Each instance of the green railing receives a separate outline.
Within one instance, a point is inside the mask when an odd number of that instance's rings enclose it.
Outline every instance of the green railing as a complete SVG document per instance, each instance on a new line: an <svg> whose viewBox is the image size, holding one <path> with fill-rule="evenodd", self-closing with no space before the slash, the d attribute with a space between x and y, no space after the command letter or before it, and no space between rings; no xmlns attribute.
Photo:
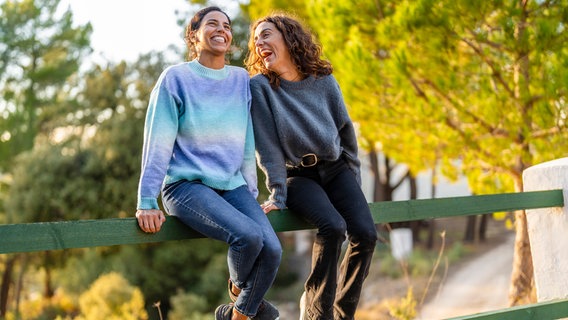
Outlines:
<svg viewBox="0 0 568 320"><path fill-rule="evenodd" d="M520 306L495 311L491 311L465 316L452 318L448 320L468 320L472 319L479 320L554 320L568 317L568 299L564 300L555 300Z"/></svg>
<svg viewBox="0 0 568 320"><path fill-rule="evenodd" d="M156 234L146 234L139 229L135 218L68 221L0 225L0 254L89 247L134 244L201 238L201 234L185 226L174 217L168 217L160 232ZM564 203L562 190L541 191L430 199L371 203L370 207L376 224L396 222L473 215L529 209L556 207L563 207ZM568 300L558 300L488 312L453 319L478 319L482 320L499 319L536 319L541 320L568 317ZM277 212L271 212L268 216L275 230L279 232L313 229L313 227L289 210L282 210Z"/></svg>

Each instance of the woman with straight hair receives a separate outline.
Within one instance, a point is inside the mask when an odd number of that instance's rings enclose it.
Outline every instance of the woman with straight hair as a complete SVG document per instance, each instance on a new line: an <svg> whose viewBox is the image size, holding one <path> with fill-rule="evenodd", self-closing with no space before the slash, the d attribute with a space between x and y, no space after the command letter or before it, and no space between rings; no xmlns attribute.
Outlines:
<svg viewBox="0 0 568 320"><path fill-rule="evenodd" d="M215 311L215 320L274 320L279 318L279 311L263 298L275 279L281 258L281 245L268 219L256 200L258 194L253 130L250 113L250 93L248 73L243 68L226 65L226 55L230 48L232 39L231 22L227 14L217 7L207 7L196 13L187 27L186 38L191 61L172 66L163 71L152 91L146 117L140 181L136 216L141 230L150 233L158 232L166 218L156 201L161 191L163 208L183 223L210 238L228 243L229 293L232 302L220 305Z"/></svg>

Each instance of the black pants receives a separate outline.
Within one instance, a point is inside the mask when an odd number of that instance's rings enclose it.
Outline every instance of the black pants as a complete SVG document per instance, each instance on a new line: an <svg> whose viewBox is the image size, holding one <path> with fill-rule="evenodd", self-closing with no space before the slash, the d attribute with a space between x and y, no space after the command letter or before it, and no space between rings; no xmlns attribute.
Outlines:
<svg viewBox="0 0 568 320"><path fill-rule="evenodd" d="M304 168L295 168L288 170L288 190L287 205L289 209L300 214L318 229L312 252L312 270L305 284L306 298L306 317L310 320L336 320L353 319L359 300L363 283L368 274L377 239L377 231L366 200L353 172L349 169L344 159L331 162L324 162L314 167ZM342 244L346 238L347 233L349 243L338 273L338 263L341 253Z"/></svg>

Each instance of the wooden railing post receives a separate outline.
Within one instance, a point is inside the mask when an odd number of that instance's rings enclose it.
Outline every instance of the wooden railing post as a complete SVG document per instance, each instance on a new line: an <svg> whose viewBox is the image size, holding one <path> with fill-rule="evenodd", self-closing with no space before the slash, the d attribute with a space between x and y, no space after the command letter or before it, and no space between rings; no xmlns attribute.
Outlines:
<svg viewBox="0 0 568 320"><path fill-rule="evenodd" d="M539 302L560 299L568 298L568 205L563 207L556 207L533 209L526 210L529 237L532 254L537 298ZM563 189L564 204L568 198L568 157L536 165L525 170L523 174L524 191L535 191L557 189Z"/></svg>

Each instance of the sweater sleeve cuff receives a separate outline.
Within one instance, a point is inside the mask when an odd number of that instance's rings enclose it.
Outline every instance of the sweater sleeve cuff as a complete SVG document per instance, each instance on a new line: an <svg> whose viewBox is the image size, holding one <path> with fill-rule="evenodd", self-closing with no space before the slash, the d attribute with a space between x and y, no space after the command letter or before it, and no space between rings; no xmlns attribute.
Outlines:
<svg viewBox="0 0 568 320"><path fill-rule="evenodd" d="M280 190L280 192L276 191L276 188L272 193L269 198L269 201L273 203L275 205L280 209L285 209L286 207L286 200L287 196L285 190Z"/></svg>
<svg viewBox="0 0 568 320"><path fill-rule="evenodd" d="M277 202L273 201L271 202L277 207L279 208L277 209L285 209L286 207L287 206L283 203L281 202Z"/></svg>
<svg viewBox="0 0 568 320"><path fill-rule="evenodd" d="M137 209L147 210L148 209L159 209L157 199L149 197L143 197L138 200Z"/></svg>
<svg viewBox="0 0 568 320"><path fill-rule="evenodd" d="M247 185L249 191L255 199L257 199L259 194L258 188L255 186Z"/></svg>

